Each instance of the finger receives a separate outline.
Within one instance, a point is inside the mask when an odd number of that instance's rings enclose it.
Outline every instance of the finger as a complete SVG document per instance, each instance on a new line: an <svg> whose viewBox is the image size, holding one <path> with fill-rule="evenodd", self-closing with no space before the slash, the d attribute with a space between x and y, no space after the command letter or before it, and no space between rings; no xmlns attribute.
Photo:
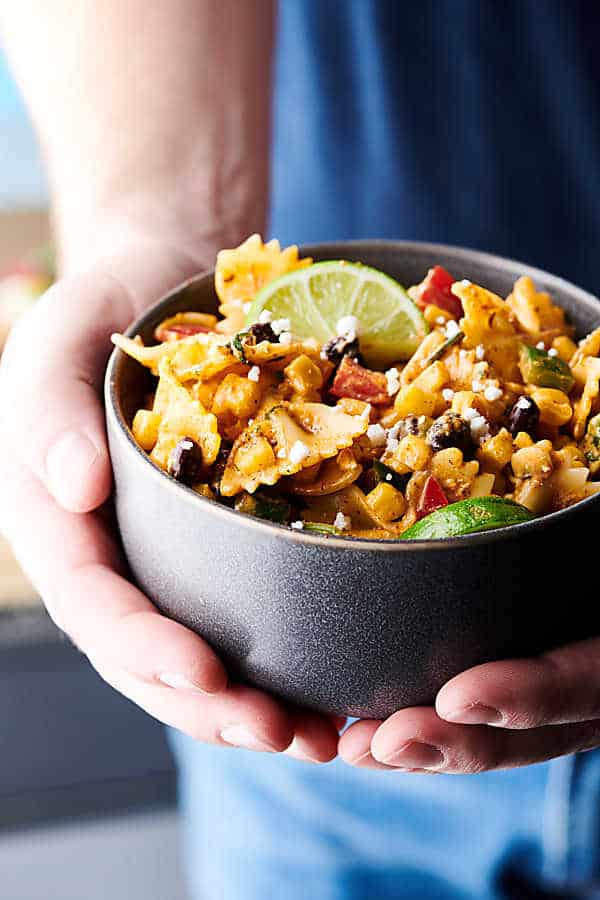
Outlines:
<svg viewBox="0 0 600 900"><path fill-rule="evenodd" d="M391 768L376 760L371 755L371 741L381 723L375 720L359 720L348 727L339 740L338 753L343 760L354 767L385 770Z"/></svg>
<svg viewBox="0 0 600 900"><path fill-rule="evenodd" d="M100 663L97 667L99 672L108 683L154 717L197 740L227 747L233 747L260 752L281 752L290 746L294 736L293 718L275 698L248 686L233 684L219 694L199 697L135 679L126 671L120 671L112 667L106 668Z"/></svg>
<svg viewBox="0 0 600 900"><path fill-rule="evenodd" d="M600 717L600 639L591 639L565 646L539 657L526 660L511 660L477 666L455 677L440 690L436 700L436 710L440 716L448 721L465 724L486 724L513 729L529 729L544 725L583 722Z"/></svg>
<svg viewBox="0 0 600 900"><path fill-rule="evenodd" d="M305 710L298 710L294 716L294 738L286 753L295 758L306 762L317 763L325 763L334 759L337 754L337 747L339 734L335 724L331 718L320 714Z"/></svg>
<svg viewBox="0 0 600 900"><path fill-rule="evenodd" d="M3 468L10 476L6 483L3 509L5 530L23 566L46 601L50 613L56 622L87 655L109 660L144 681L154 682L158 680L185 688L214 692L222 690L226 683L226 674L214 651L199 637L184 627L162 616L142 593L118 573L122 564L116 547L97 514L82 516L65 512L46 493L42 486L17 465L11 468L5 458ZM28 510L27 518L21 514L22 507Z"/></svg>
<svg viewBox="0 0 600 900"><path fill-rule="evenodd" d="M226 673L210 646L193 632L159 614L149 601L113 568L120 564L117 551L98 514L76 515L62 510L27 471L4 459L4 466L10 475L3 510L4 527L22 562L47 602L51 615L85 652L104 679L156 717L197 738L257 750L281 751L290 745L294 731L293 717L280 702L256 690L236 685L226 687ZM30 512L26 520L19 512L24 506Z"/></svg>
<svg viewBox="0 0 600 900"><path fill-rule="evenodd" d="M106 444L103 409L100 401L101 385L105 363L111 348L107 335L113 330L125 328L132 316L132 305L124 289L111 279L99 275L97 279L79 278L55 285L17 324L7 344L0 369L0 395L2 399L5 440L11 442L14 451L31 469L64 508L78 513L98 507L107 497L111 488L111 468Z"/></svg>
<svg viewBox="0 0 600 900"><path fill-rule="evenodd" d="M541 762L570 753L590 749L600 744L600 721L519 731L492 728L485 726L466 726L449 723L439 718L431 707L405 709L394 714L377 729L371 740L371 752L374 758L388 766L409 770L420 769L449 774L475 774L483 771L516 767Z"/></svg>

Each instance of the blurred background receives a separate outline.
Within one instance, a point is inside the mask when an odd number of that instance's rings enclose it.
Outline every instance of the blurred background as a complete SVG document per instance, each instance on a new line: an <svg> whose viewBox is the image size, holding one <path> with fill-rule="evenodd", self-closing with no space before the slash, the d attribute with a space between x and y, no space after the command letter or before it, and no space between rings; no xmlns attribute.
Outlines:
<svg viewBox="0 0 600 900"><path fill-rule="evenodd" d="M55 627L0 536L0 895L7 900L83 900L167 900L182 900L185 896L179 866L179 839L175 809L175 779L172 761L160 726L101 682L84 658ZM25 110L0 51L0 344L12 322L50 282L52 272L47 209L48 196L41 159Z"/></svg>

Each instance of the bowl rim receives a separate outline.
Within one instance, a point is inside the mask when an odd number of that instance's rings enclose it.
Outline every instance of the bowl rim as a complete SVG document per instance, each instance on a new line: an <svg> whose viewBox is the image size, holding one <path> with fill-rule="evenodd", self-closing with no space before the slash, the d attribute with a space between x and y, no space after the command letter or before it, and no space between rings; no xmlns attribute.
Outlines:
<svg viewBox="0 0 600 900"><path fill-rule="evenodd" d="M116 378L118 368L128 357L116 346L109 356L104 382L104 394L107 425L113 425L112 434L125 444L127 452L134 452L132 458L143 461L148 477L156 478L163 489L175 490L182 501L203 505L207 513L223 517L226 523L264 532L265 536L270 532L290 541L333 547L346 551L413 552L431 552L460 549L499 542L569 519L584 507L600 503L600 493L586 498L571 506L522 523L460 536L424 540L376 539L338 535L327 535L305 531L248 515L203 496L176 481L156 465L137 443L122 413ZM451 245L419 241L366 239L361 240L315 243L299 246L300 252L307 255L339 251L342 247L359 253L364 247L392 252L415 251L436 254L454 255L457 260L504 268L518 268L523 274L567 290L576 300L581 299L586 304L597 305L600 325L600 299L565 279L519 261L483 251ZM124 333L131 338L172 303L173 299L189 286L213 278L214 270L199 273L176 285L135 319Z"/></svg>

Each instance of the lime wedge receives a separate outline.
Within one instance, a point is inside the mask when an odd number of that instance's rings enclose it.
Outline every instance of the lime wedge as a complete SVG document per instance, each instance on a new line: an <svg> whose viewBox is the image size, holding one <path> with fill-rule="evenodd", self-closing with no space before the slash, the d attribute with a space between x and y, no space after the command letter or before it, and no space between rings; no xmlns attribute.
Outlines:
<svg viewBox="0 0 600 900"><path fill-rule="evenodd" d="M401 536L400 540L430 540L458 536L518 524L535 518L527 508L511 500L495 496L485 496L462 500L434 511L407 529Z"/></svg>
<svg viewBox="0 0 600 900"><path fill-rule="evenodd" d="M343 317L354 316L358 320L360 349L368 366L384 369L396 361L409 358L417 348L428 328L421 312L400 284L380 271L360 264L343 261L327 261L293 271L267 284L256 296L247 314L246 325L255 323L264 309L270 311L273 319L289 319L291 333L300 339L315 338L322 344L338 335L337 324Z"/></svg>

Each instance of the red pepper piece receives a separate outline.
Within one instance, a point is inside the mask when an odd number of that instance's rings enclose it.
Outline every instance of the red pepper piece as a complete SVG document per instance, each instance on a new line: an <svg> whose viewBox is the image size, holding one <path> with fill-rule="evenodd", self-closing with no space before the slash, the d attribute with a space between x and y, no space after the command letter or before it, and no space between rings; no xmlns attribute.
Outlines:
<svg viewBox="0 0 600 900"><path fill-rule="evenodd" d="M437 509L448 505L448 500L440 484L433 476L429 476L424 485L418 505L416 513L417 517L417 521L428 515Z"/></svg>
<svg viewBox="0 0 600 900"><path fill-rule="evenodd" d="M382 373L367 369L362 366L351 357L345 356L339 366L329 392L334 396L340 398L346 397L356 399L376 405L390 404L390 397L388 393L386 376Z"/></svg>
<svg viewBox="0 0 600 900"><path fill-rule="evenodd" d="M179 324L172 324L166 327L158 327L155 333L156 339L161 342L178 340L198 333L209 333L212 329L197 324L185 323Z"/></svg>
<svg viewBox="0 0 600 900"><path fill-rule="evenodd" d="M451 289L456 279L441 266L437 265L428 271L427 275L416 291L416 304L422 309L432 304L446 311L455 318L460 318L463 314L462 302L452 294Z"/></svg>

